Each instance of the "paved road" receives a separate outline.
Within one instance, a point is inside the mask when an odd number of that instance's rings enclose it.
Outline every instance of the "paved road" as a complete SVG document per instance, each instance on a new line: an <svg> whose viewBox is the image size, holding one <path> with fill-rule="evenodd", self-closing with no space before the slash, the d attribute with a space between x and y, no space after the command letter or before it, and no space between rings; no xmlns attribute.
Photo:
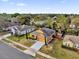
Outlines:
<svg viewBox="0 0 79 59"><path fill-rule="evenodd" d="M0 42L0 59L35 59L35 58L29 55L27 55L21 52L16 49L13 48L9 46L4 43Z"/></svg>

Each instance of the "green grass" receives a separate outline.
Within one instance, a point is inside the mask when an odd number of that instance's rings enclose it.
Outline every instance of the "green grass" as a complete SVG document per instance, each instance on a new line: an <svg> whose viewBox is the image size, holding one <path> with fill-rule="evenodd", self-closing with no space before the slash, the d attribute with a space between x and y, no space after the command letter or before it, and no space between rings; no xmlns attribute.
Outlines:
<svg viewBox="0 0 79 59"><path fill-rule="evenodd" d="M53 55L59 59L79 59L79 54L77 52L66 49L65 49L61 47L62 43L62 41L56 41L53 47L54 47L53 50L54 51Z"/></svg>
<svg viewBox="0 0 79 59"><path fill-rule="evenodd" d="M35 43L35 42L30 41L32 40L27 40L25 35L21 36L16 36L18 37L14 36L12 36L8 38L14 41L24 45L29 47Z"/></svg>
<svg viewBox="0 0 79 59"><path fill-rule="evenodd" d="M18 45L13 45L16 47L20 49L21 50L25 50L27 49Z"/></svg>
<svg viewBox="0 0 79 59"><path fill-rule="evenodd" d="M46 47L44 50L44 46L41 50L41 51L49 55L57 58L58 59L79 59L79 54L77 52L66 49L61 47L62 43L62 41L60 41L56 40L51 46L52 46L52 49L51 50L47 50L46 52Z"/></svg>
<svg viewBox="0 0 79 59"><path fill-rule="evenodd" d="M16 47L22 50L26 50L27 49L18 45L16 45L9 41L5 39L3 41L7 43L11 43Z"/></svg>
<svg viewBox="0 0 79 59"><path fill-rule="evenodd" d="M37 53L35 59L48 59L44 57L38 54Z"/></svg>
<svg viewBox="0 0 79 59"><path fill-rule="evenodd" d="M0 35L4 35L8 33L6 32L0 32Z"/></svg>
<svg viewBox="0 0 79 59"><path fill-rule="evenodd" d="M11 43L10 41L3 39L4 42Z"/></svg>

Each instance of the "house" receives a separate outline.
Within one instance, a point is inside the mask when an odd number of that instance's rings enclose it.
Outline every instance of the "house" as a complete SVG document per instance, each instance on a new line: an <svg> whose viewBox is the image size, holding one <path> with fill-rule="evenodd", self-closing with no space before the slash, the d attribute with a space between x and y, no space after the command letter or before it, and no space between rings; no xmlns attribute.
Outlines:
<svg viewBox="0 0 79 59"><path fill-rule="evenodd" d="M53 16L55 17L52 17L52 21L56 21L57 20L57 16Z"/></svg>
<svg viewBox="0 0 79 59"><path fill-rule="evenodd" d="M67 35L65 35L63 42L63 46L66 46L67 47L79 49L79 36Z"/></svg>
<svg viewBox="0 0 79 59"><path fill-rule="evenodd" d="M73 24L70 24L70 28L75 29L77 27Z"/></svg>
<svg viewBox="0 0 79 59"><path fill-rule="evenodd" d="M41 20L43 21L38 21L34 22L35 24L36 25L40 25L41 26L45 24L46 22L46 20Z"/></svg>
<svg viewBox="0 0 79 59"><path fill-rule="evenodd" d="M14 35L16 34L17 35L21 35L31 32L35 30L35 27L26 25L19 25L21 26L15 25L17 26L12 26L7 28L10 32L11 33Z"/></svg>
<svg viewBox="0 0 79 59"><path fill-rule="evenodd" d="M47 43L51 41L53 38L54 33L55 35L55 31L53 29L45 28L41 28L37 30L31 33L30 32L30 36L38 40L38 41L45 42L45 39Z"/></svg>

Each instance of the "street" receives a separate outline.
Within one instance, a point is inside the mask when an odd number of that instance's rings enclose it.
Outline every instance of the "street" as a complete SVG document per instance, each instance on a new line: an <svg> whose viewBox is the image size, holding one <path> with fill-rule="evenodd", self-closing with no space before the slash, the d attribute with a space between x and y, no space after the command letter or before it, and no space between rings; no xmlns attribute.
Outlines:
<svg viewBox="0 0 79 59"><path fill-rule="evenodd" d="M6 43L0 42L0 59L35 59L35 58L29 55L23 53L12 47L5 44Z"/></svg>

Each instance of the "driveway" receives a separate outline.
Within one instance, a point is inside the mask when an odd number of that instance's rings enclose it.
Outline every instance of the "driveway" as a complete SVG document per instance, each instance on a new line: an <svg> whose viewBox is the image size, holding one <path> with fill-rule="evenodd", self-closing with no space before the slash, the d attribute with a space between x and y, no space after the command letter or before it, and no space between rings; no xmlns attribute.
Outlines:
<svg viewBox="0 0 79 59"><path fill-rule="evenodd" d="M27 54L25 54L21 52L16 49L9 46L2 42L0 42L0 59L35 59L35 58Z"/></svg>
<svg viewBox="0 0 79 59"><path fill-rule="evenodd" d="M33 56L36 56L36 52L35 51L39 51L41 47L46 43L38 41L33 45L30 48L33 49L33 50L26 50L24 52ZM34 51L34 50L36 50Z"/></svg>

